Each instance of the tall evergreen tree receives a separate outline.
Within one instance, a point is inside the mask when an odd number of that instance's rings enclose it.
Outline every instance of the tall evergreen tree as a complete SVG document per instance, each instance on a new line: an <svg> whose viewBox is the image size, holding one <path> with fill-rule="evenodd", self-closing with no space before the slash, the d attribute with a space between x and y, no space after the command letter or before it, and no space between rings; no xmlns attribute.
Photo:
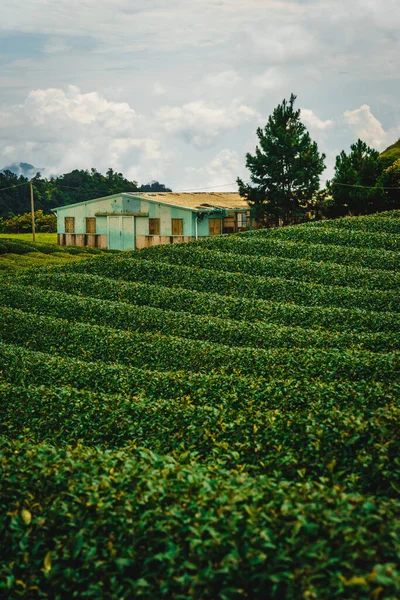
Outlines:
<svg viewBox="0 0 400 600"><path fill-rule="evenodd" d="M305 206L311 201L313 196L319 190L319 178L325 167L325 155L319 153L317 143L312 141L306 127L301 121L301 111L294 108L296 96L292 93L289 101L285 100L275 108L264 129L258 127L257 132L259 143L253 156L249 152L246 156L246 167L251 171L251 184L245 184L239 177L237 181L240 194L248 199L257 220L266 223L272 215L277 220L282 217L284 224L288 222L292 211L301 206Z"/></svg>
<svg viewBox="0 0 400 600"><path fill-rule="evenodd" d="M343 151L336 157L335 170L332 180L328 182L327 187L332 199L327 215L332 217L343 216L349 213L359 215L383 210L385 206L385 199L382 189L376 184L382 173L384 164L379 160L379 152L370 147L360 139L356 143L351 145L351 151L348 155Z"/></svg>

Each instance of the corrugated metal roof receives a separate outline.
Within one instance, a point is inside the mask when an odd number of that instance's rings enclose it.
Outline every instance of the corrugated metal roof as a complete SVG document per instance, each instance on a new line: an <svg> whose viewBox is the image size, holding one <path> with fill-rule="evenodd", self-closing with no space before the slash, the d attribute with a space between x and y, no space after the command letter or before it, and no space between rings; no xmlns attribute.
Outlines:
<svg viewBox="0 0 400 600"><path fill-rule="evenodd" d="M143 198L158 202L195 209L218 207L226 209L249 209L247 201L236 192L146 192L130 192L125 194L128 195Z"/></svg>

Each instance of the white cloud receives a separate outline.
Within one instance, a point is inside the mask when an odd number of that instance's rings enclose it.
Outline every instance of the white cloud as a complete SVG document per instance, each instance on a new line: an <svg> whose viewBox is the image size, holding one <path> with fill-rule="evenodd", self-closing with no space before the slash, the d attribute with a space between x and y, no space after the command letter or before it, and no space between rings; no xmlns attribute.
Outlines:
<svg viewBox="0 0 400 600"><path fill-rule="evenodd" d="M261 24L247 28L247 34L244 38L241 48L246 45L250 45L249 50L256 57L262 58L272 65L280 64L300 62L318 54L319 48L319 42L316 36L316 32L307 26L307 22L303 24L299 23L286 24L284 16L278 9L271 16L270 20L265 19L261 19ZM267 33L265 30L265 24L268 28Z"/></svg>
<svg viewBox="0 0 400 600"><path fill-rule="evenodd" d="M265 70L262 74L254 76L252 79L252 82L254 86L263 90L276 90L282 88L286 83L286 79L283 73L279 68L272 67Z"/></svg>
<svg viewBox="0 0 400 600"><path fill-rule="evenodd" d="M135 124L136 118L136 112L126 103L119 103L107 100L96 92L82 94L76 86L68 86L67 93L60 89L35 90L30 92L23 107L25 113L36 125L45 125L49 120L52 124L56 121L69 121L84 125L96 123L106 128L125 131L132 128Z"/></svg>
<svg viewBox="0 0 400 600"><path fill-rule="evenodd" d="M237 191L236 179L238 175L243 175L243 169L244 165L240 164L239 158L237 153L229 149L223 149L213 158L207 163L199 167L186 167L184 171L184 177L182 189L194 190L204 188L215 188L216 191Z"/></svg>
<svg viewBox="0 0 400 600"><path fill-rule="evenodd" d="M115 102L108 100L97 92L83 93L75 86L70 86L66 91L54 88L31 91L23 104L13 106L3 111L0 126L0 158L17 161L23 160L39 166L44 166L46 174L66 172L74 168L89 168L93 166L104 171L110 166L125 173L132 172L145 178L157 162L157 172L161 172L170 154L166 149L162 149L162 141L155 135L151 135L146 119L140 115L127 103ZM13 143L7 143L12 139Z"/></svg>
<svg viewBox="0 0 400 600"><path fill-rule="evenodd" d="M163 95L166 93L166 89L160 83L156 81L153 85L153 91L155 95Z"/></svg>
<svg viewBox="0 0 400 600"><path fill-rule="evenodd" d="M216 88L220 87L227 88L234 87L239 84L242 78L238 74L235 70L231 69L212 74L206 75L204 79L205 84Z"/></svg>
<svg viewBox="0 0 400 600"><path fill-rule="evenodd" d="M377 118L373 115L369 106L365 104L359 108L354 110L348 110L344 112L344 118L353 133L367 143L372 146L378 149L383 149L388 143L388 134L384 129L382 125Z"/></svg>
<svg viewBox="0 0 400 600"><path fill-rule="evenodd" d="M242 103L238 100L234 100L227 106L212 104L200 100L184 104L186 105L173 107L167 106L162 108L157 111L157 116L166 132L177 135L187 142L199 147L207 146L211 144L220 136L224 133L256 119L259 116L256 110Z"/></svg>
<svg viewBox="0 0 400 600"><path fill-rule="evenodd" d="M325 131L333 128L334 124L333 120L322 120L310 109L301 109L301 119L306 126L312 130Z"/></svg>

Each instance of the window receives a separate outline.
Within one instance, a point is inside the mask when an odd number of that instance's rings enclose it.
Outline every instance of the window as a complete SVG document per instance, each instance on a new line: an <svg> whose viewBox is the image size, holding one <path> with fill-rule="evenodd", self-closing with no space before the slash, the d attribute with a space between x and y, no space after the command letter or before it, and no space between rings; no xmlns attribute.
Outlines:
<svg viewBox="0 0 400 600"><path fill-rule="evenodd" d="M65 233L75 233L75 218L73 217L65 217Z"/></svg>
<svg viewBox="0 0 400 600"><path fill-rule="evenodd" d="M222 219L220 218L210 218L209 221L209 235L218 235L222 233Z"/></svg>
<svg viewBox="0 0 400 600"><path fill-rule="evenodd" d="M245 213L237 213L237 224L238 228L246 228L247 226L247 214Z"/></svg>
<svg viewBox="0 0 400 600"><path fill-rule="evenodd" d="M171 219L172 236L173 235L177 235L182 236L183 234L183 219Z"/></svg>
<svg viewBox="0 0 400 600"><path fill-rule="evenodd" d="M92 218L86 218L86 233L89 234L95 234L96 232L96 218Z"/></svg>
<svg viewBox="0 0 400 600"><path fill-rule="evenodd" d="M158 218L150 218L149 221L149 235L160 235L160 219Z"/></svg>
<svg viewBox="0 0 400 600"><path fill-rule="evenodd" d="M228 216L224 218L223 223L223 233L235 233L236 229L235 224L236 226L236 218L235 220L236 215L235 214L232 216Z"/></svg>

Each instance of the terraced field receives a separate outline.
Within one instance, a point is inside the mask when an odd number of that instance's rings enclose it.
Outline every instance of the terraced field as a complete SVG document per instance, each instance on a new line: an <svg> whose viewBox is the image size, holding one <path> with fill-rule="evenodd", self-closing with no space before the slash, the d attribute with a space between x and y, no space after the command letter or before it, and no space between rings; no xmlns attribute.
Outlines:
<svg viewBox="0 0 400 600"><path fill-rule="evenodd" d="M399 288L400 212L213 238L192 243L103 256L61 266L1 273L0 282L0 540L0 598L209 599L398 599L400 595L400 406L399 355L400 309Z"/></svg>

